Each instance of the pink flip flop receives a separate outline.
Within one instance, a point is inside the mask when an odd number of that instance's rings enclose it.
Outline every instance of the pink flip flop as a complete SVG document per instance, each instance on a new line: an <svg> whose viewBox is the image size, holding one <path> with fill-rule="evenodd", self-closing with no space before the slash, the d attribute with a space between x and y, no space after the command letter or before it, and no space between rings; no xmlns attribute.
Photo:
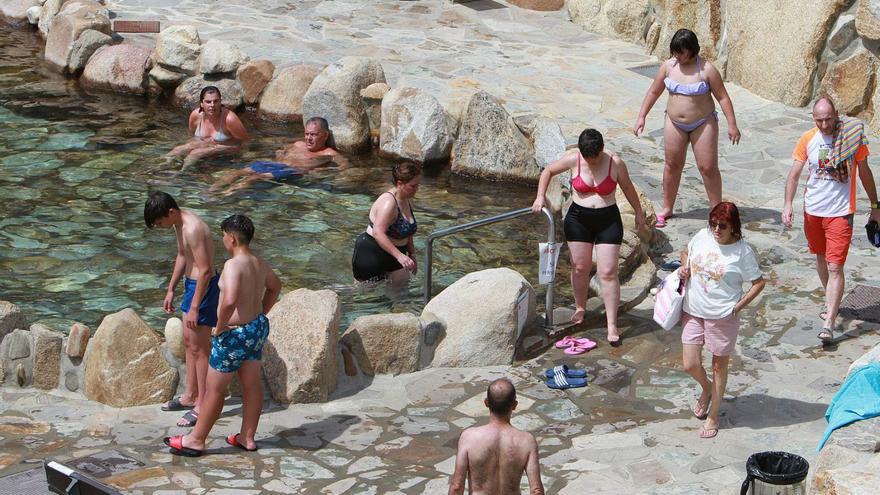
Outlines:
<svg viewBox="0 0 880 495"><path fill-rule="evenodd" d="M657 214L656 219L655 228L662 228L666 227L667 224L666 220L667 220L665 216Z"/></svg>
<svg viewBox="0 0 880 495"><path fill-rule="evenodd" d="M574 346L584 346L590 344L592 341L586 338L577 338L570 336L566 336L555 343L555 347L561 349L568 348Z"/></svg>
<svg viewBox="0 0 880 495"><path fill-rule="evenodd" d="M578 339L587 341L586 343L573 345L565 349L563 353L570 355L577 355L582 354L596 347L597 343L588 339Z"/></svg>

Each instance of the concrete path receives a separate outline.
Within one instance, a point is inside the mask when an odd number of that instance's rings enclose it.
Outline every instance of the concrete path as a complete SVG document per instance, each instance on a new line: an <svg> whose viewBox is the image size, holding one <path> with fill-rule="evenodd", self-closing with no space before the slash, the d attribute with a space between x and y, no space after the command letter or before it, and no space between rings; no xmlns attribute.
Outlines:
<svg viewBox="0 0 880 495"><path fill-rule="evenodd" d="M237 430L239 406L231 402L214 432L209 456L199 459L176 459L160 444L161 437L186 431L172 426L178 415L147 407L118 410L76 399L5 388L0 393L0 476L23 471L47 456L67 461L112 450L137 460L128 472L103 479L131 493L177 494L190 493L446 493L458 436L463 428L485 421L482 396L489 379L510 376L521 394L514 424L538 435L547 493L737 493L748 454L765 450L788 450L812 460L824 426L823 413L852 360L880 342L878 325L846 320L847 336L823 350L816 339L821 294L801 229L784 230L779 222L784 182L795 140L812 125L807 111L764 100L729 84L743 136L740 146L719 145L726 198L742 206L747 239L756 247L768 282L764 295L746 311L722 413L722 431L712 441L697 438L700 422L689 415L696 386L680 369L679 333L662 331L650 322L651 298L621 318L626 343L614 350L605 345L577 359L555 350L513 367L458 370L429 370L405 376L376 378L368 383L346 383L329 403L283 407L268 402L260 429L260 452L245 454L225 445L223 437ZM428 89L454 113L476 87L502 98L511 114L555 117L570 141L586 126L599 128L629 164L637 183L656 201L661 193L663 99L648 118L647 135L637 139L629 132L650 79L628 69L653 63L640 47L588 34L568 21L565 12L537 13L510 7L480 11L446 1L266 1L227 0L206 8L203 1L123 0L110 6L120 19L154 19L197 26L203 37L233 40L253 58L268 57L279 65L307 61L325 64L347 54L380 58L391 86L412 85ZM657 261L674 256L706 221L706 202L698 172L687 166L675 217L663 231ZM562 392L549 390L540 382L543 369L562 362L590 370L591 386ZM848 280L878 285L876 253L860 235L854 241L847 269ZM602 341L603 328L583 328L581 333Z"/></svg>

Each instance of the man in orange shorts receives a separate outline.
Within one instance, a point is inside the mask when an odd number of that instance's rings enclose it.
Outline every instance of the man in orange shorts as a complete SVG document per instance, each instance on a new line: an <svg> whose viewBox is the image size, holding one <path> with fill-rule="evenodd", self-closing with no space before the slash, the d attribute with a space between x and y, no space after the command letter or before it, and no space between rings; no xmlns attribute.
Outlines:
<svg viewBox="0 0 880 495"><path fill-rule="evenodd" d="M834 104L829 97L820 97L813 106L812 115L816 126L802 135L793 152L793 164L787 179L782 220L786 227L791 227L793 220L792 203L804 165L808 164L808 175L804 195L804 228L810 251L816 255L816 268L825 292L825 309L820 316L825 320L818 337L825 345L831 342L845 281L843 270L852 236L856 199L856 175L859 179L871 203L869 220L880 221L880 212L874 178L866 160L869 154L863 123L854 118L838 117Z"/></svg>

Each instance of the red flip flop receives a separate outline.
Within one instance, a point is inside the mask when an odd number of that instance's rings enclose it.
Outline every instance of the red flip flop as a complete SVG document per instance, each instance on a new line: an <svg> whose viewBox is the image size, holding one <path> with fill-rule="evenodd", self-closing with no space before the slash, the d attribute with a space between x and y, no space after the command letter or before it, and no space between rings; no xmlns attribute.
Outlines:
<svg viewBox="0 0 880 495"><path fill-rule="evenodd" d="M189 457L200 457L204 452L204 450L193 449L188 447L183 446L182 442L183 434L171 437L165 437L163 440L164 444L170 447L171 454Z"/></svg>
<svg viewBox="0 0 880 495"><path fill-rule="evenodd" d="M244 444L240 443L238 440L240 433L236 433L228 436L225 440L227 444L241 449L250 452L256 451L257 447L250 449L244 446Z"/></svg>

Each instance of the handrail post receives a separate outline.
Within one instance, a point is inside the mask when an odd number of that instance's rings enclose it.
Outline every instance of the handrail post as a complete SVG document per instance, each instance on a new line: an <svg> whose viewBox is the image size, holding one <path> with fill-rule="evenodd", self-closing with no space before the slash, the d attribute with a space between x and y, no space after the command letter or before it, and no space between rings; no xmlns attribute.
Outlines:
<svg viewBox="0 0 880 495"><path fill-rule="evenodd" d="M425 259L423 267L424 272L423 295L423 304L427 305L431 297L432 275L433 241L437 238L481 226L527 215L531 212L531 208L524 208L506 213L470 222L457 226L450 227L433 232L427 236L425 243ZM545 329L553 328L553 309L555 273L554 280L548 283L545 301L545 307L546 313L544 325ZM555 221L553 212L546 207L541 209L548 222L547 242L555 244Z"/></svg>

